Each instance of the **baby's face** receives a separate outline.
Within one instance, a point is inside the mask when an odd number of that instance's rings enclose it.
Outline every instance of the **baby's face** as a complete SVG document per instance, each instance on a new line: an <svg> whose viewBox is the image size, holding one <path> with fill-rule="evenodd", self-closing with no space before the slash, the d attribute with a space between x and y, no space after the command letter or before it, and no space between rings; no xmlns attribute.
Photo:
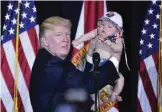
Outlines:
<svg viewBox="0 0 162 112"><path fill-rule="evenodd" d="M104 40L109 36L111 36L117 33L119 31L117 29L111 22L107 21L99 21L97 25L97 33L98 37L102 38Z"/></svg>

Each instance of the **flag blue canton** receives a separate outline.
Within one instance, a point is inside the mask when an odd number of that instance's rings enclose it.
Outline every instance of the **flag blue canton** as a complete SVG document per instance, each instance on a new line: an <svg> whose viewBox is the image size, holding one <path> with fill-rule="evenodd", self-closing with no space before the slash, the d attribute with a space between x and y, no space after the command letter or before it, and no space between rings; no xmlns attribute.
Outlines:
<svg viewBox="0 0 162 112"><path fill-rule="evenodd" d="M159 36L160 30L159 31L160 27L160 1L154 1L156 2L152 2L149 8L148 7L146 18L144 22L143 28L141 32L142 32L142 37L140 41L140 49L139 53L140 55L140 59L142 60L146 58L154 53L158 52L159 48L159 38L160 34Z"/></svg>
<svg viewBox="0 0 162 112"><path fill-rule="evenodd" d="M18 11L19 12L20 12L19 30L19 34L20 34L25 31L29 29L34 27L37 24L36 19L36 8L34 4L34 1L21 1L20 4L20 10L18 10L18 1L10 1L7 7L8 9L7 8L7 13L5 17L5 20L3 28L3 35L1 37L1 44L3 44L8 41L16 37L17 18Z"/></svg>

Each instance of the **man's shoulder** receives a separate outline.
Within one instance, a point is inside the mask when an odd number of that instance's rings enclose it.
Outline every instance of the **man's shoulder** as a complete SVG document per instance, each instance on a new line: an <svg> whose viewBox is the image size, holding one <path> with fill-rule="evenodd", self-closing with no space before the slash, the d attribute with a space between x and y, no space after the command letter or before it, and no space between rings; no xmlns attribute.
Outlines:
<svg viewBox="0 0 162 112"><path fill-rule="evenodd" d="M57 56L53 56L43 49L40 49L36 57L32 70L33 71L41 73L48 72L58 72L56 73L63 71L63 60L60 60L62 59L55 57Z"/></svg>

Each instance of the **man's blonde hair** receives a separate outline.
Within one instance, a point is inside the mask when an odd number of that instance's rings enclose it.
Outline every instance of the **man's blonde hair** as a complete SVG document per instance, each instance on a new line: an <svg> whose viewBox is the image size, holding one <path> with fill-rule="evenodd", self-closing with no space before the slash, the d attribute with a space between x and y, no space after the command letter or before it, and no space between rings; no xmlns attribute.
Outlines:
<svg viewBox="0 0 162 112"><path fill-rule="evenodd" d="M70 20L57 16L54 16L50 17L44 20L40 26L40 31L39 36L40 40L40 44L42 47L41 43L42 45L41 38L46 37L51 33L49 32L53 32L54 31L54 27L59 25L67 27L69 27L70 30L72 26L72 25Z"/></svg>

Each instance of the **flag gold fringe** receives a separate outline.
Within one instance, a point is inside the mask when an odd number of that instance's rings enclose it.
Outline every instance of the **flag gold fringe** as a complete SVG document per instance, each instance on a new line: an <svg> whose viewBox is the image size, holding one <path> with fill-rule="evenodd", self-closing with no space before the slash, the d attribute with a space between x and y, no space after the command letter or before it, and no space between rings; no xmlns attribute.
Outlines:
<svg viewBox="0 0 162 112"><path fill-rule="evenodd" d="M18 93L17 95L18 91L18 86L17 88L18 82L18 54L19 40L19 27L20 13L20 1L18 0L18 9L17 20L16 35L16 48L15 63L15 74L14 89L14 112L18 112Z"/></svg>
<svg viewBox="0 0 162 112"><path fill-rule="evenodd" d="M159 66L158 71L159 69L158 82L158 112L162 112L162 68L161 70L162 66L162 4L161 2L160 9L160 32L159 47Z"/></svg>

